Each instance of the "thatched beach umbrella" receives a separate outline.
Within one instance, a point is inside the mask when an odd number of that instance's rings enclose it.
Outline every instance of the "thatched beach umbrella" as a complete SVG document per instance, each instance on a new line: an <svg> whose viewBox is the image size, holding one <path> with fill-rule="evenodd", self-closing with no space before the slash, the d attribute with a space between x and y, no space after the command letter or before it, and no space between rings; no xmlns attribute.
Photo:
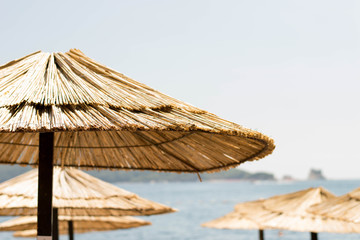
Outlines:
<svg viewBox="0 0 360 240"><path fill-rule="evenodd" d="M116 216L147 215L160 214L174 212L175 210L167 206L142 198L137 195L96 178L82 171L72 168L65 168L55 167L53 178L53 206L58 209L59 215L74 216ZM0 215L36 215L37 210L38 182L38 171L35 169L0 184Z"/></svg>
<svg viewBox="0 0 360 240"><path fill-rule="evenodd" d="M107 216L59 216L59 234L66 234L70 232L69 223L73 224L73 229L75 233L82 233L94 231L108 231L112 230L133 228L142 226L151 225L151 222L146 221L137 218L126 216L121 217ZM17 231L13 236L31 237L36 237L37 221L37 216L27 216L16 218L0 223L0 231ZM73 234L68 236L73 239Z"/></svg>
<svg viewBox="0 0 360 240"><path fill-rule="evenodd" d="M259 133L222 119L212 114L167 96L94 61L78 50L71 50L66 53L51 53L37 52L6 64L0 67L0 153L0 163L39 165L39 178L38 229L39 239L51 239L52 165L96 168L185 172L211 172L236 166L246 161L259 159L271 153L274 148L273 140Z"/></svg>
<svg viewBox="0 0 360 240"><path fill-rule="evenodd" d="M236 205L235 210L221 217L208 222L202 224L201 226L210 228L225 229L233 229L254 230L259 230L259 240L264 240L264 231L265 227L260 222L256 221L255 214L262 214L264 210L262 204L263 200L257 200L259 201L254 201L241 203Z"/></svg>
<svg viewBox="0 0 360 240"><path fill-rule="evenodd" d="M241 203L236 205L234 211L222 217L202 225L208 227L234 229L281 229L293 231L311 232L311 240L317 239L317 232L347 233L353 233L360 232L360 224L356 224L332 219L309 213L308 209L314 204L322 202L336 198L333 194L321 187L316 188L312 188L287 194L279 195L266 199ZM259 237L263 240L263 236L260 231Z"/></svg>
<svg viewBox="0 0 360 240"><path fill-rule="evenodd" d="M325 217L347 221L360 224L360 188L358 188L344 195L334 198L328 200L318 204L312 206L308 211L312 213L320 215Z"/></svg>
<svg viewBox="0 0 360 240"><path fill-rule="evenodd" d="M360 228L360 225L350 223L343 221L339 221L312 214L307 211L311 205L323 202L327 200L335 198L333 194L321 187L317 188L311 188L293 193L275 196L268 199L264 200L263 204L264 208L270 213L265 213L261 218L257 218L263 225L269 228L282 229L296 231L311 232L311 240L317 239L317 232L348 233L359 232Z"/></svg>

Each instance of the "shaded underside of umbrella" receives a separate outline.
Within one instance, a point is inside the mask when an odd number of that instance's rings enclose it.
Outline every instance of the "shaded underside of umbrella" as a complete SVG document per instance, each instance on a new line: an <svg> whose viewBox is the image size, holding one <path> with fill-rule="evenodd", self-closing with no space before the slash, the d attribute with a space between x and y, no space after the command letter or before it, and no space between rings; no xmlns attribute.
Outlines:
<svg viewBox="0 0 360 240"><path fill-rule="evenodd" d="M11 62L0 67L0 143L0 163L38 165L39 135L35 132L54 132L54 165L93 168L170 171L179 172L210 172L237 166L243 162L262 158L272 152L275 146L273 140L262 134L225 120L205 111L165 95L94 61L78 50L73 49L66 53L51 53L37 52Z"/></svg>
<svg viewBox="0 0 360 240"><path fill-rule="evenodd" d="M360 188L358 188L346 194L315 205L310 208L309 212L317 214L326 217L347 221L355 223L360 223Z"/></svg>
<svg viewBox="0 0 360 240"><path fill-rule="evenodd" d="M333 194L323 188L319 187L317 188L311 188L293 193L275 196L268 199L264 200L263 204L264 208L268 213L264 212L263 216L257 216L257 220L261 222L265 226L269 228L284 229L294 231L306 231L315 233L320 232L347 233L353 233L360 232L360 225L347 222L334 220L310 213L307 211L312 205L320 203L330 199L336 198Z"/></svg>
<svg viewBox="0 0 360 240"><path fill-rule="evenodd" d="M63 233L68 233L68 222L71 221L73 222L74 230L75 233L82 233L92 231L106 231L120 229L125 229L138 227L142 226L151 225L151 222L145 221L141 219L136 218L127 216L122 217L118 217L108 216L109 217L101 216L59 216L59 231ZM0 223L0 231L17 231L32 230L36 230L37 226L37 220L36 216L25 216L16 218Z"/></svg>
<svg viewBox="0 0 360 240"><path fill-rule="evenodd" d="M118 216L141 215L150 215L174 212L175 210L167 206L142 198L135 194L122 189L94 177L77 169L55 167L53 178L53 206L58 208L59 215L74 216ZM38 171L35 169L0 184L0 215L36 215L37 209L38 181Z"/></svg>

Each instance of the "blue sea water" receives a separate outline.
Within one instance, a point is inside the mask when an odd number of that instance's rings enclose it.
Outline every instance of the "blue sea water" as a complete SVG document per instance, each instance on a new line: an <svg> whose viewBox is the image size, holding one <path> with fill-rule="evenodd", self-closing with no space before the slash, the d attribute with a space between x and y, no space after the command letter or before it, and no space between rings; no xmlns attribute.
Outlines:
<svg viewBox="0 0 360 240"><path fill-rule="evenodd" d="M74 239L81 240L105 240L116 239L139 240L220 240L241 239L245 240L258 239L258 232L253 230L224 230L204 228L200 226L203 223L224 215L232 210L236 203L270 197L279 194L283 194L308 188L322 186L337 195L342 195L360 186L360 180L329 180L327 181L307 181L285 182L206 182L174 183L122 183L116 185L122 188L135 193L145 198L165 204L174 208L178 209L178 212L169 214L141 217L146 220L153 222L151 226L142 227L133 229L102 232L95 232L83 234L77 234ZM265 239L270 240L283 240L310 239L310 234L306 232L281 231L282 235L279 234L279 230L265 230ZM343 234L319 233L319 239L334 240L351 240L360 239L360 234ZM17 239L12 237L12 233L0 233L0 239L4 240ZM67 236L62 236L61 240L69 239ZM0 220L10 219L8 217L2 217Z"/></svg>

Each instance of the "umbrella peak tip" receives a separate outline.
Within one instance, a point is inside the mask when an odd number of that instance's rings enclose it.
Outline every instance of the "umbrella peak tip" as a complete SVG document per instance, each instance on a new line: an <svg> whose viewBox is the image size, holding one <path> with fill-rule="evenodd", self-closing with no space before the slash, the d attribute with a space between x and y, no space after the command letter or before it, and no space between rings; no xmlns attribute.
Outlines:
<svg viewBox="0 0 360 240"><path fill-rule="evenodd" d="M67 51L48 51L47 49L45 50L39 50L34 52L36 53L40 53L55 54L60 53L64 53ZM74 52L84 54L80 49L76 48L71 48L66 52Z"/></svg>

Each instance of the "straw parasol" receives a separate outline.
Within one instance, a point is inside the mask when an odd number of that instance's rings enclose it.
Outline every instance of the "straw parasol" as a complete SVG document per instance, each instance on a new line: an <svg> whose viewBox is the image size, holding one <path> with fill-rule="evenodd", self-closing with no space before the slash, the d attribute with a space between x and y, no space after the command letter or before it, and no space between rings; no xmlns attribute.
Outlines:
<svg viewBox="0 0 360 240"><path fill-rule="evenodd" d="M208 222L202 224L201 226L210 228L225 229L236 229L255 230L259 230L259 240L264 240L264 231L265 227L261 223L256 221L256 217L254 215L264 211L262 203L263 203L263 200L258 200L256 201L246 202L235 205L235 210L221 217Z"/></svg>
<svg viewBox="0 0 360 240"><path fill-rule="evenodd" d="M136 218L127 216L120 217L108 216L59 216L59 234L67 234L69 231L69 225L70 221L73 224L75 233L82 233L94 231L108 231L112 230L133 228L142 226L151 225L151 222L145 221L141 219ZM0 223L0 231L17 231L13 236L32 237L36 236L37 222L36 216L25 216L16 218Z"/></svg>
<svg viewBox="0 0 360 240"><path fill-rule="evenodd" d="M358 225L342 221L339 221L312 214L307 211L311 205L323 202L327 200L335 198L333 194L321 187L317 187L282 195L275 196L268 199L264 200L263 205L265 210L270 211L257 218L264 225L269 228L284 229L294 231L302 231L311 232L311 239L317 239L317 233L320 232L347 233L360 232L360 225Z"/></svg>
<svg viewBox="0 0 360 240"><path fill-rule="evenodd" d="M53 207L58 208L59 215L76 216L118 216L141 215L150 215L174 212L175 210L167 206L142 198L135 194L122 189L94 177L82 171L72 168L66 168L54 167L53 186L54 190L53 197ZM37 192L38 172L36 168L28 172L0 184L0 215L36 215L37 209Z"/></svg>
<svg viewBox="0 0 360 240"><path fill-rule="evenodd" d="M91 168L168 171L177 172L212 172L233 167L247 161L260 159L271 153L274 148L273 140L259 133L222 119L217 116L165 95L92 60L75 48L66 53L46 53L39 51L8 63L0 67L0 152L2 152L0 163L39 165L39 191L42 195L38 204L38 239L51 239L51 211L52 165Z"/></svg>
<svg viewBox="0 0 360 240"><path fill-rule="evenodd" d="M0 121L1 139L0 150L4 153L1 158L1 163L10 163L38 165L39 136L36 132L54 132L54 165L95 168L168 171L181 172L212 172L218 169L226 169L236 166L245 161L259 159L271 153L274 148L273 140L261 134L220 118L210 113L165 95L98 63L84 55L81 51L73 49L66 53L52 53L36 52L0 67Z"/></svg>
<svg viewBox="0 0 360 240"><path fill-rule="evenodd" d="M201 226L225 229L260 229L259 235L260 239L264 239L262 230L267 229L282 229L294 231L298 231L311 232L311 240L317 239L317 232L347 233L353 233L360 232L360 224L356 224L332 219L309 213L308 210L313 204L329 201L336 198L332 193L321 187L316 188L312 188L287 194L279 195L267 199L254 201L237 204L234 211L222 217L206 223Z"/></svg>
<svg viewBox="0 0 360 240"><path fill-rule="evenodd" d="M315 205L310 208L309 212L320 215L326 217L347 221L355 223L360 223L360 188L358 188L346 194Z"/></svg>

